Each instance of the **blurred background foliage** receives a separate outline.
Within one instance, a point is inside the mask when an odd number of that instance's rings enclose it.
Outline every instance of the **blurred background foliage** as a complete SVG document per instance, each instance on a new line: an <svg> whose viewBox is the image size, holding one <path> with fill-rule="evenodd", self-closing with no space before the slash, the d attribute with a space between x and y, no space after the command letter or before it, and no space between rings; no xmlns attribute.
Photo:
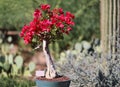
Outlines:
<svg viewBox="0 0 120 87"><path fill-rule="evenodd" d="M75 16L76 17L74 21L75 21L75 26L73 27L73 31L68 36L66 35L64 40L60 41L57 43L60 48L59 52L60 51L66 49L70 46L72 46L77 42L79 42L83 40L91 41L91 39L98 38L100 37L99 22L99 14L100 16L99 7L99 0L63 0L50 0L52 1L46 0L1 0L0 3L0 22L1 20L0 27L1 29L14 30L20 31L24 24L26 24L31 21L33 17L32 16L34 9L38 7L41 4L46 3L51 4L52 8L57 7L62 7L65 11L69 11L73 13ZM55 42L54 45L56 44ZM63 43L65 44L62 44Z"/></svg>
<svg viewBox="0 0 120 87"><path fill-rule="evenodd" d="M35 83L31 81L17 77L11 78L2 77L4 78L0 78L0 87L33 87L31 86L35 85Z"/></svg>

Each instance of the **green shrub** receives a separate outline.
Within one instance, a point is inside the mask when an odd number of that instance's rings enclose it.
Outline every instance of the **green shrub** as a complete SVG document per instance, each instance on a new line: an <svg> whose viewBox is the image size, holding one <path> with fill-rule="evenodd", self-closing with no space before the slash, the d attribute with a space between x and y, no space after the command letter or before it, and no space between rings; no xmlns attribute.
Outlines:
<svg viewBox="0 0 120 87"><path fill-rule="evenodd" d="M18 78L13 77L15 78L11 78L1 77L0 80L0 87L31 87L35 85L35 83L34 82L29 80L23 79L16 77Z"/></svg>

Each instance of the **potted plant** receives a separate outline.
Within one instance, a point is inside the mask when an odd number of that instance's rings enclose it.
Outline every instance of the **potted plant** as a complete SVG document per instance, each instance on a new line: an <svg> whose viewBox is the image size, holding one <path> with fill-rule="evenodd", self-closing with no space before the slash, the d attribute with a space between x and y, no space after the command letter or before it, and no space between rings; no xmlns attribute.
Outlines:
<svg viewBox="0 0 120 87"><path fill-rule="evenodd" d="M56 40L63 39L63 35L65 34L69 34L69 32L73 29L71 28L74 24L73 19L74 19L74 15L69 12L64 12L62 8L56 8L51 10L49 4L42 4L41 6L34 11L34 17L32 21L27 25L26 25L23 27L21 32L20 35L24 40L25 44L32 44L37 45L37 47L38 49L41 43L42 45L44 54L46 58L46 62L47 68L45 74L45 76L36 80L37 86L40 87L69 87L70 81L70 79L64 76L59 76L56 71L55 68L52 58L50 54L49 47L48 47L50 43Z"/></svg>

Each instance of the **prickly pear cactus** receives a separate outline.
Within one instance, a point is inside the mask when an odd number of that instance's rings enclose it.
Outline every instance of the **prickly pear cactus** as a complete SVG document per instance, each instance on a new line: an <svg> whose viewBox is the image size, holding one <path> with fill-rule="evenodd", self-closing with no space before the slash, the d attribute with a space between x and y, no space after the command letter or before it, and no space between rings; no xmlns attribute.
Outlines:
<svg viewBox="0 0 120 87"><path fill-rule="evenodd" d="M3 69L3 65L5 62L5 57L4 56L0 56L0 73L1 73Z"/></svg>
<svg viewBox="0 0 120 87"><path fill-rule="evenodd" d="M16 64L12 64L12 73L10 73L14 76L18 74L18 68Z"/></svg>
<svg viewBox="0 0 120 87"><path fill-rule="evenodd" d="M3 63L1 64L5 63L5 57L4 56L0 56L0 63Z"/></svg>
<svg viewBox="0 0 120 87"><path fill-rule="evenodd" d="M24 73L23 76L27 77L28 76L32 76L30 70L29 71L28 67L25 67Z"/></svg>
<svg viewBox="0 0 120 87"><path fill-rule="evenodd" d="M0 61L0 67L4 66L3 65Z"/></svg>
<svg viewBox="0 0 120 87"><path fill-rule="evenodd" d="M9 46L6 44L2 45L1 46L1 50L3 54L7 54L9 50Z"/></svg>
<svg viewBox="0 0 120 87"><path fill-rule="evenodd" d="M59 47L60 49L58 42L54 42L56 43L53 43L49 45L50 50L51 54L52 52L55 58L59 58L59 54L60 50Z"/></svg>
<svg viewBox="0 0 120 87"><path fill-rule="evenodd" d="M2 75L4 77L8 77L8 76L6 72L2 70L1 76Z"/></svg>
<svg viewBox="0 0 120 87"><path fill-rule="evenodd" d="M10 67L10 65L8 61L3 64L3 69L6 71L8 71Z"/></svg>
<svg viewBox="0 0 120 87"><path fill-rule="evenodd" d="M21 56L17 56L15 59L15 63L16 63L18 69L21 69L23 65L23 58Z"/></svg>
<svg viewBox="0 0 120 87"><path fill-rule="evenodd" d="M28 68L29 66L29 71L32 72L35 70L35 63L31 61L31 63L30 61Z"/></svg>
<svg viewBox="0 0 120 87"><path fill-rule="evenodd" d="M13 64L13 55L11 54L7 56L9 57L8 58L9 64Z"/></svg>

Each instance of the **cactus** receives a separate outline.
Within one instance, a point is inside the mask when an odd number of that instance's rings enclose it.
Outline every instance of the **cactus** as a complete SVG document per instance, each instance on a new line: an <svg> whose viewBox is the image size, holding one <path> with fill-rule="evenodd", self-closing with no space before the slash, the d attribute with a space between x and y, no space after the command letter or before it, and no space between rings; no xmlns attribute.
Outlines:
<svg viewBox="0 0 120 87"><path fill-rule="evenodd" d="M21 56L17 56L15 59L15 63L16 63L18 69L21 69L23 65L23 58Z"/></svg>
<svg viewBox="0 0 120 87"><path fill-rule="evenodd" d="M31 76L31 74L29 70L28 71L28 67L25 67L24 76L26 77L27 76Z"/></svg>
<svg viewBox="0 0 120 87"><path fill-rule="evenodd" d="M0 63L3 63L1 64L5 63L5 57L4 56L0 56Z"/></svg>
<svg viewBox="0 0 120 87"><path fill-rule="evenodd" d="M4 56L0 56L0 72L1 74L3 67L4 62L5 64L5 57Z"/></svg>
<svg viewBox="0 0 120 87"><path fill-rule="evenodd" d="M59 58L59 54L60 50L59 48L60 48L58 43L56 41L55 44L55 58Z"/></svg>
<svg viewBox="0 0 120 87"><path fill-rule="evenodd" d="M28 68L29 66L29 71L32 72L35 70L35 63L31 61L31 63L30 61Z"/></svg>
<svg viewBox="0 0 120 87"><path fill-rule="evenodd" d="M7 55L9 48L7 44L5 44L1 46L2 55L1 53L0 58L0 75L7 77L5 76L11 76L22 75L22 73L26 73L26 72L28 73L32 72L35 68L35 64L31 63L29 65L29 69L31 70L26 69L28 70L23 69L23 59L20 55L16 56L14 60L14 55L11 54ZM24 72L21 71L23 70Z"/></svg>
<svg viewBox="0 0 120 87"><path fill-rule="evenodd" d="M1 46L1 50L3 54L7 54L9 50L9 46L6 44L2 45Z"/></svg>
<svg viewBox="0 0 120 87"><path fill-rule="evenodd" d="M80 43L76 43L75 46L75 50L79 51L79 53L82 49L82 45Z"/></svg>
<svg viewBox="0 0 120 87"><path fill-rule="evenodd" d="M1 75L5 77L7 77L8 76L6 72L2 70L2 74Z"/></svg>
<svg viewBox="0 0 120 87"><path fill-rule="evenodd" d="M60 50L59 47L60 49L58 42L54 42L56 43L53 43L49 45L50 51L52 53L53 53L55 58L59 58L59 54Z"/></svg>
<svg viewBox="0 0 120 87"><path fill-rule="evenodd" d="M83 48L86 50L88 50L91 46L91 44L90 43L86 41L82 41Z"/></svg>
<svg viewBox="0 0 120 87"><path fill-rule="evenodd" d="M3 68L6 72L7 71L10 69L10 65L8 61L3 64Z"/></svg>
<svg viewBox="0 0 120 87"><path fill-rule="evenodd" d="M0 67L4 66L3 65L0 61Z"/></svg>
<svg viewBox="0 0 120 87"><path fill-rule="evenodd" d="M4 40L0 38L0 45L3 41Z"/></svg>
<svg viewBox="0 0 120 87"><path fill-rule="evenodd" d="M9 64L13 64L13 55L11 53L8 57Z"/></svg>
<svg viewBox="0 0 120 87"><path fill-rule="evenodd" d="M12 76L14 76L18 74L18 68L16 64L12 64L12 74L11 72Z"/></svg>
<svg viewBox="0 0 120 87"><path fill-rule="evenodd" d="M8 42L12 42L12 40L13 40L11 36L10 35L7 39Z"/></svg>
<svg viewBox="0 0 120 87"><path fill-rule="evenodd" d="M0 75L7 77L5 76L12 76L21 75L22 73L23 62L23 58L19 55L15 57L15 60L14 57L12 54L6 55L5 53L4 56L0 56L0 72L1 74ZM31 74L30 73L34 71L35 67L35 64L32 62L30 62L28 67L23 70L24 72L23 71L25 77L26 76L30 76ZM15 61L15 65L14 63Z"/></svg>
<svg viewBox="0 0 120 87"><path fill-rule="evenodd" d="M0 59L0 72L1 74L3 70L6 72L8 72L10 68L10 65L7 59L7 55L5 56L1 56Z"/></svg>

